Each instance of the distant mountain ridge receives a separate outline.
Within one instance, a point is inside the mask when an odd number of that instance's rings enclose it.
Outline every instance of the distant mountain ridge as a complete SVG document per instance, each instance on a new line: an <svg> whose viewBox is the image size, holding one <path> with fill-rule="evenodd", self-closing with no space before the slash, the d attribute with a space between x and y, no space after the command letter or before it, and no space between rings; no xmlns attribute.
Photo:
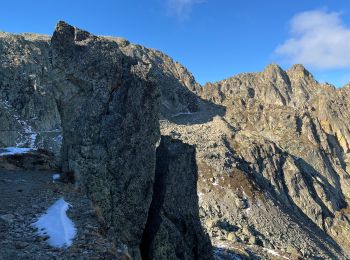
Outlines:
<svg viewBox="0 0 350 260"><path fill-rule="evenodd" d="M318 83L302 65L295 65L285 71L275 64L268 65L262 72L240 74L221 81L200 86L186 68L161 52L131 43L125 39L96 36L60 21L52 37L32 34L14 35L0 32L0 118L3 122L0 134L1 147L19 146L45 149L55 154L56 164L66 172L73 172L79 185L85 187L103 215L110 232L129 246L132 256L175 257L181 259L210 258L209 241L200 226L198 216L209 235L218 257L229 259L230 254L248 258L300 257L307 258L350 258L350 212L348 204L350 200L350 87L336 88L332 85ZM159 207L154 192L162 192L163 204ZM151 215L163 222L154 232L153 220ZM152 186L155 182L169 185L158 190ZM178 212L173 197L185 206ZM157 172L166 172L167 180L157 177ZM178 189L189 199L183 201ZM185 256L181 255L179 247L184 249ZM152 242L146 242L145 238L152 237Z"/></svg>

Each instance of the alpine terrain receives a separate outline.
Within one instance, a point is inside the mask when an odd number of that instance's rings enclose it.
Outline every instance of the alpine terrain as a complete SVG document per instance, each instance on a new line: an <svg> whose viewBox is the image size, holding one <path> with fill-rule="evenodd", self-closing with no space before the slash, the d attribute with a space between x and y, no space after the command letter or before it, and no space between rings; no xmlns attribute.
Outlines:
<svg viewBox="0 0 350 260"><path fill-rule="evenodd" d="M60 21L51 37L45 35L0 33L0 174L0 259L350 259L350 97L350 86L336 88L332 85L319 83L302 65L295 65L285 71L275 64L268 65L262 72L240 74L230 78L201 86L187 69L162 52L135 44L121 38L97 36Z"/></svg>

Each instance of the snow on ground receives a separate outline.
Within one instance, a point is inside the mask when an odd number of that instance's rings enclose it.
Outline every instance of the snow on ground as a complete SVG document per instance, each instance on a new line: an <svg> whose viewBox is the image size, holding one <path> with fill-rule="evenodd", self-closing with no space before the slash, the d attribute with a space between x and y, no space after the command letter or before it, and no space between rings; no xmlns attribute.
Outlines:
<svg viewBox="0 0 350 260"><path fill-rule="evenodd" d="M53 183L54 182L60 179L60 174L53 174L52 179L53 179Z"/></svg>
<svg viewBox="0 0 350 260"><path fill-rule="evenodd" d="M25 134L26 142L29 142L29 146L31 147L35 147L35 142L38 134L35 132L34 131L30 125L25 121L21 119L20 119L18 115L14 114L13 116L17 121L23 128ZM23 142L17 144L18 146L23 145Z"/></svg>
<svg viewBox="0 0 350 260"><path fill-rule="evenodd" d="M28 152L33 150L33 148L25 148L11 147L8 147L4 148L0 148L0 156L11 155L17 154L21 154L28 153Z"/></svg>
<svg viewBox="0 0 350 260"><path fill-rule="evenodd" d="M25 139L16 143L16 146L19 147L29 143L29 147L34 148L35 148L35 145L36 139L38 135L33 129L25 120L21 119L21 117L13 107L9 104L7 100L4 100L0 99L0 105L1 105L7 110L11 111L12 116L14 117L17 122L21 125L24 131L24 133L19 133L21 137L21 139Z"/></svg>
<svg viewBox="0 0 350 260"><path fill-rule="evenodd" d="M44 214L32 225L37 228L39 236L49 236L48 242L50 246L59 248L71 246L73 240L76 234L76 229L74 223L70 220L66 214L66 210L67 211L71 205L66 202L63 198L57 200L53 205L49 207L45 214Z"/></svg>
<svg viewBox="0 0 350 260"><path fill-rule="evenodd" d="M281 256L279 253L274 250L266 248L263 248L263 250L269 254L274 255L272 256L280 257L286 259L290 259L284 256Z"/></svg>
<svg viewBox="0 0 350 260"><path fill-rule="evenodd" d="M187 111L181 112L178 113L171 116L172 118L182 115L190 115L194 114L187 109Z"/></svg>
<svg viewBox="0 0 350 260"><path fill-rule="evenodd" d="M219 247L215 247L213 248L214 258L216 260L242 260L242 258L232 252L224 247L223 248Z"/></svg>

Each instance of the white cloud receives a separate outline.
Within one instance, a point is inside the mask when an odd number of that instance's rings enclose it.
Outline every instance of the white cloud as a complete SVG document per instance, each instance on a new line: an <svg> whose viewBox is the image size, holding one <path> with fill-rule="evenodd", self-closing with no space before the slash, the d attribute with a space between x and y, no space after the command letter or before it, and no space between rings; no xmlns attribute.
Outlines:
<svg viewBox="0 0 350 260"><path fill-rule="evenodd" d="M182 20L188 18L189 15L194 5L199 4L205 2L205 0L167 0L167 3L168 9L171 15L175 15L176 16L180 19Z"/></svg>
<svg viewBox="0 0 350 260"><path fill-rule="evenodd" d="M314 11L309 11L298 14L293 17L290 24L290 38L276 48L275 53L286 60L290 63L301 63L317 69L331 69L350 68L350 28L345 25L342 21L341 13L335 12L328 12L325 10L316 10Z"/></svg>

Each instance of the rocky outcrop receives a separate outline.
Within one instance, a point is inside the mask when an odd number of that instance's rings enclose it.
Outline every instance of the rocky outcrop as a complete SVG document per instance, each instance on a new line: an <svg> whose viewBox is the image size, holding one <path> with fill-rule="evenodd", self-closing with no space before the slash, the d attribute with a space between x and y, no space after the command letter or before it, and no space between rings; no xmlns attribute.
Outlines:
<svg viewBox="0 0 350 260"><path fill-rule="evenodd" d="M52 170L59 170L58 164L53 163L56 161L53 154L45 150L39 149L37 150L33 150L26 153L13 154L3 155L0 156L0 169L11 170L47 170L45 171ZM1 153L2 148L0 152Z"/></svg>
<svg viewBox="0 0 350 260"><path fill-rule="evenodd" d="M143 61L143 62L152 66L153 74L155 79L160 87L161 96L160 113L162 118L170 118L180 114L190 114L199 111L200 107L200 103L198 97L193 93L201 87L194 79L193 75L184 67L180 63L173 61L173 59L161 52L153 49L149 49L139 45L132 44L124 39L120 38L112 39L117 42L120 49L126 56Z"/></svg>
<svg viewBox="0 0 350 260"><path fill-rule="evenodd" d="M349 253L350 245L343 240L344 232L348 234L350 225L348 213L349 194L348 141L349 125L348 92L346 88L337 89L330 85L318 83L303 66L297 64L286 72L274 64L268 66L263 72L242 74L204 87L198 92L200 96L226 108L226 114L217 123L209 126L220 141L213 147L200 149L205 162L218 172L215 179L226 178L227 174L238 169L246 173L254 183L277 200L298 222L311 224L309 230L316 231L317 237L327 237L339 242L343 249ZM251 227L263 234L269 234L260 225L252 212L247 221ZM294 244L295 252L302 256L300 245ZM233 207L226 203L222 203L220 207ZM287 239L282 248L291 242ZM220 171L218 164L224 166ZM211 135L208 139L214 140ZM338 234L339 229L344 231ZM194 140L190 143L198 143ZM338 224L340 218L342 224ZM311 226L316 224L317 228Z"/></svg>
<svg viewBox="0 0 350 260"><path fill-rule="evenodd" d="M119 242L127 245L137 259L138 250L152 197L152 192L155 168L155 151L157 142L160 138L158 120L159 98L159 89L149 76L150 67L140 61L128 58L119 49L116 43L103 38L96 37L60 21L57 26L51 41L52 69L48 77L53 79L52 88L57 99L63 130L63 141L62 148L63 170L67 172L73 172L78 186L86 189L109 233Z"/></svg>
<svg viewBox="0 0 350 260"><path fill-rule="evenodd" d="M209 258L208 242L198 223L198 213L220 255L226 247L231 256L236 254L253 258L293 257L348 258L350 253L350 245L347 239L350 233L349 201L350 197L350 86L337 89L333 85L319 83L302 65L295 65L286 72L276 64L268 65L263 72L242 74L201 87L184 67L159 51L133 44L122 38L100 37L60 22L52 38L30 34L18 35L0 33L0 118L3 122L0 137L0 146L19 146L45 149L54 153L66 173L74 172L77 186L86 190L95 204L95 210L115 242L128 245L130 254L137 258L176 258ZM197 181L198 204L194 193ZM163 138L158 148L160 135L169 136Z"/></svg>
<svg viewBox="0 0 350 260"><path fill-rule="evenodd" d="M120 39L96 36L62 22L58 22L52 38L35 35L15 35L4 34L0 45L5 50L1 56L2 66L0 72L6 75L0 85L3 100L0 115L6 122L1 145L40 148L54 152L66 177L74 176L76 188L85 191L93 203L95 213L104 227L109 237L113 238L118 247L128 252L133 259L141 259L140 246L150 209L158 198L153 192L160 188L168 193L161 211L174 217L165 221L159 236L170 235L162 240L156 239L152 241L152 246L147 252L152 255L158 255L162 248L168 248L167 255L174 256L182 250L187 258L210 258L211 254L210 242L201 228L197 207L196 178L193 157L194 149L182 148L185 153L192 156L189 164L183 163L184 172L179 173L173 170L167 177L166 187L154 186L156 170L156 149L160 141L159 118L170 117L178 113L190 113L198 110L198 99L192 91L198 86L190 73L180 65L159 52L128 44ZM176 235L176 248L170 230L182 229ZM44 132L57 134L54 136L39 138ZM189 197L185 202L178 192L181 190ZM173 197L184 203L183 207L178 208L179 203L174 203ZM12 84L17 84L11 91ZM177 175L182 179L174 179Z"/></svg>
<svg viewBox="0 0 350 260"><path fill-rule="evenodd" d="M199 219L199 210L197 192L197 167L195 159L195 150L192 146L185 144L180 141L163 136L160 145L157 149L157 162L153 198L149 213L148 219L141 246L143 259L211 259L211 248L209 238L202 229Z"/></svg>
<svg viewBox="0 0 350 260"><path fill-rule="evenodd" d="M45 82L47 73L50 68L49 57L49 51L50 37L41 35L26 34L18 35L14 35L6 33L0 33L0 117L1 121L0 142L1 146L17 146L37 148L43 148L56 154L57 159L60 153L60 144L62 140L60 119L53 93L48 90Z"/></svg>

